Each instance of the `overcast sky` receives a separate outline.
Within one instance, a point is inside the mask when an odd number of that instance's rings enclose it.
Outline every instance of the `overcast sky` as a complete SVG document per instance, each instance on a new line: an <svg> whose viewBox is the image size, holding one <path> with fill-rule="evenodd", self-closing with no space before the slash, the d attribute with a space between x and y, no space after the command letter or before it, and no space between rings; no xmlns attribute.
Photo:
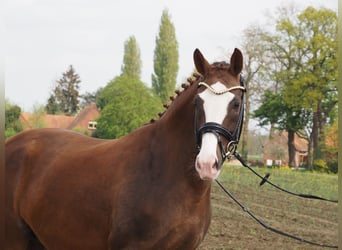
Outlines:
<svg viewBox="0 0 342 250"><path fill-rule="evenodd" d="M179 44L179 62L178 85L190 75L194 68L192 55L195 48L199 48L207 59L211 62L218 60L228 60L228 53L232 52L235 47L239 47L242 30L255 23L263 24L266 20L267 12L274 13L277 7L290 4L290 1L265 0L149 0L7 0L5 20L6 38L5 97L26 111L31 111L34 105L45 104L56 80L72 65L81 78L80 93L96 91L99 87L104 87L109 81L120 74L123 59L124 43L132 34L136 37L139 46L143 63L142 68L142 80L150 87L153 70L153 57L155 45L155 40L159 30L160 18L164 9L168 9L176 31L176 37ZM302 0L294 2L301 10L308 6L329 8L337 12L338 0Z"/></svg>

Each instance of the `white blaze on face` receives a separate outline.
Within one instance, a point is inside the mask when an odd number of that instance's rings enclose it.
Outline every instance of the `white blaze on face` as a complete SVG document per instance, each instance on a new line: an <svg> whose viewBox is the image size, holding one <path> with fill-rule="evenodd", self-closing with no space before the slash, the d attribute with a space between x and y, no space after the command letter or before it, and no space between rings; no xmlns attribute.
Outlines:
<svg viewBox="0 0 342 250"><path fill-rule="evenodd" d="M201 179L215 179L218 177L220 170L218 170L216 165L218 160L216 151L218 142L217 137L212 133L206 133L202 136L201 149L196 159L195 165ZM214 122L222 125L224 119L227 115L227 108L229 104L234 98L234 94L228 92L224 94L220 95L216 95L207 89L198 95L203 101L203 107L205 115L205 122ZM218 82L210 86L217 91L222 91L226 89L225 85L219 82Z"/></svg>

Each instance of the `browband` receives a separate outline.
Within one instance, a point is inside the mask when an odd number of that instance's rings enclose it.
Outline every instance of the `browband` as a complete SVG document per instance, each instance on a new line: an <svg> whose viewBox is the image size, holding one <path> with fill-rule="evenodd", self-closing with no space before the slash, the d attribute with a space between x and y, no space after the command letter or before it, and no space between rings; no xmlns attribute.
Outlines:
<svg viewBox="0 0 342 250"><path fill-rule="evenodd" d="M201 82L197 85L202 86L204 86L211 92L216 95L220 95L224 94L233 90L239 89L243 91L246 91L245 87L241 86L235 86L230 88L226 88L225 90L218 91L211 87L211 86L204 82Z"/></svg>

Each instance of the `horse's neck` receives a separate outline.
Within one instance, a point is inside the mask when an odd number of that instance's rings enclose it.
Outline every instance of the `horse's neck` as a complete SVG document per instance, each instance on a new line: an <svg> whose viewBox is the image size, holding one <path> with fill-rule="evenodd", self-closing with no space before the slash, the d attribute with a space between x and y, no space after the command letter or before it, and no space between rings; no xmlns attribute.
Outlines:
<svg viewBox="0 0 342 250"><path fill-rule="evenodd" d="M181 93L172 103L166 112L158 122L157 128L158 132L158 139L163 149L164 159L163 165L166 167L172 168L172 171L178 171L179 174L183 174L184 179L200 192L200 190L204 191L203 188L207 191L209 182L205 182L199 179L199 177L195 169L195 162L197 153L196 147L194 122L195 124L195 108L194 99L197 87L193 84L186 90Z"/></svg>
<svg viewBox="0 0 342 250"><path fill-rule="evenodd" d="M158 122L160 123L159 126L165 132L160 136L163 136L165 140L172 144L171 146L178 150L180 155L186 154L188 157L195 157L194 153L196 148L195 142L194 113L194 97L196 92L196 88L192 85L173 101L168 109ZM193 154L189 154L190 151Z"/></svg>

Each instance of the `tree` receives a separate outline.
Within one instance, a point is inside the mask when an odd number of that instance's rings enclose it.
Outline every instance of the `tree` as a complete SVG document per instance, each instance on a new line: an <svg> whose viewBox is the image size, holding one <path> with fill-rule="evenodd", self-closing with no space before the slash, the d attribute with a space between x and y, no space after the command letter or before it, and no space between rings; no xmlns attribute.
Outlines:
<svg viewBox="0 0 342 250"><path fill-rule="evenodd" d="M56 98L54 94L50 94L50 96L47 102L47 105L45 107L46 112L49 114L57 114L59 112L59 108L57 103Z"/></svg>
<svg viewBox="0 0 342 250"><path fill-rule="evenodd" d="M87 92L84 94L80 95L80 99L81 99L79 106L81 109L88 105L92 103L96 103L96 97L97 99L96 92Z"/></svg>
<svg viewBox="0 0 342 250"><path fill-rule="evenodd" d="M333 11L326 9L321 9L317 10L313 7L309 7L298 15L298 23L293 23L298 27L297 36L293 35L293 39L297 38L298 53L302 56L300 63L300 67L304 69L299 71L298 76L286 89L285 94L288 103L293 103L296 99L298 104L312 112L312 126L310 138L312 143L314 159L321 159L325 158L324 154L325 138L325 127L330 115L337 103L337 14Z"/></svg>
<svg viewBox="0 0 342 250"><path fill-rule="evenodd" d="M20 121L21 109L18 105L12 104L7 100L5 102L5 137L6 139L22 131L23 129Z"/></svg>
<svg viewBox="0 0 342 250"><path fill-rule="evenodd" d="M122 75L117 77L107 84L107 86L102 90L101 99L102 99L101 104L103 105L100 116L97 121L97 128L94 136L101 138L118 138L138 128L149 121L156 116L157 113L161 110L162 106L160 99L138 79L129 77L126 75Z"/></svg>
<svg viewBox="0 0 342 250"><path fill-rule="evenodd" d="M175 30L174 25L171 23L169 14L167 10L164 10L162 15L159 29L159 33L156 39L156 46L154 52L154 74L152 74L152 86L155 91L161 98L162 102L166 103L171 95L172 95L176 85L176 81L178 70L178 43L176 39Z"/></svg>
<svg viewBox="0 0 342 250"><path fill-rule="evenodd" d="M253 117L259 119L261 126L268 124L274 124L278 130L284 130L288 132L288 145L289 167L295 167L295 150L294 140L296 132L303 129L306 125L308 121L309 117L308 112L304 109L301 108L297 109L289 106L285 101L282 94L272 92L268 90L264 93L263 97L262 104L259 108L254 111Z"/></svg>
<svg viewBox="0 0 342 250"><path fill-rule="evenodd" d="M328 166L330 171L337 173L338 169L338 122L336 119L333 123L326 128L325 139L325 145L324 149L326 152L325 151Z"/></svg>
<svg viewBox="0 0 342 250"><path fill-rule="evenodd" d="M140 79L142 62L140 56L140 51L138 45L134 36L132 36L125 42L124 51L123 64L121 68L122 74L124 74L132 78L135 78Z"/></svg>
<svg viewBox="0 0 342 250"><path fill-rule="evenodd" d="M294 18L293 9L279 9L280 15L280 20L277 20L276 33L274 34L265 33L263 39L269 49L267 52L268 56L274 58L275 64L268 64L265 68L266 74L270 75L276 86L276 92L268 91L264 93L262 105L254 112L254 117L261 120L261 125L269 122L274 127L280 130L286 130L288 133L288 147L289 167L295 167L295 152L294 139L296 131L303 129L302 125L303 124L296 120L303 115L301 113L302 109L288 103L284 100L283 93L284 89L297 77L295 67L294 61L298 60L297 45L292 41L291 34L295 33L295 28L291 23L291 18ZM283 29L284 25L288 27L288 29Z"/></svg>
<svg viewBox="0 0 342 250"><path fill-rule="evenodd" d="M30 123L32 128L43 128L46 126L44 117L46 116L46 112L45 107L38 104L35 104L33 107L33 113L31 117L30 116L29 121Z"/></svg>
<svg viewBox="0 0 342 250"><path fill-rule="evenodd" d="M269 49L268 53L274 58L275 62L266 69L267 73L272 76L274 82L278 85L277 96L282 105L282 109L286 115L282 116L275 120L276 123L286 124L283 128L289 132L289 152L290 164L293 153L290 148L293 143L291 134L299 132L305 128L310 133L307 137L309 144L309 150L310 155L308 165L312 167L312 154L317 159L323 157L321 147L319 140L324 142L324 127L329 117L337 102L337 89L336 85L337 71L336 53L337 49L337 21L336 14L332 11L324 9L318 10L311 7L296 15L291 15L283 8L281 17L277 22L275 34L268 34L264 39ZM307 121L304 127L296 125L303 123L294 124L293 117ZM258 112L259 119L261 116L268 117L272 114L262 113L263 107ZM311 155L311 145L314 149ZM291 113L295 114L291 118ZM309 124L312 128L307 128Z"/></svg>
<svg viewBox="0 0 342 250"><path fill-rule="evenodd" d="M264 83L262 75L261 76L260 71L265 63L264 55L266 48L262 38L263 36L263 31L259 27L255 26L251 26L243 31L243 38L242 49L244 53L244 69L243 73L244 85L247 90L245 93L245 111L243 131L242 130L241 150L243 158L247 160L248 158L247 142L249 141L248 136L249 135L248 130L251 112L252 112L251 105L252 103L256 103L259 101L257 98L266 88L268 84L261 84Z"/></svg>
<svg viewBox="0 0 342 250"><path fill-rule="evenodd" d="M79 75L75 71L72 65L70 65L68 70L62 74L62 78L56 81L57 84L53 91L48 100L48 104L46 106L46 110L48 114L63 113L67 115L71 115L75 114L78 110L79 106L78 107L79 101L78 99L79 95L79 85L81 81Z"/></svg>

